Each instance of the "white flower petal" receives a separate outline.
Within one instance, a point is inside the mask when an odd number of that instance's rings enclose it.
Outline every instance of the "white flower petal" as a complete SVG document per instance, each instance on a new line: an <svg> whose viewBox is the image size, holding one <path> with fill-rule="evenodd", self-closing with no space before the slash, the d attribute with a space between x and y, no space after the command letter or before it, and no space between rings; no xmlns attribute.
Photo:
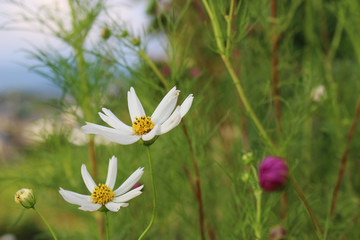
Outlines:
<svg viewBox="0 0 360 240"><path fill-rule="evenodd" d="M81 174L85 184L88 190L92 193L94 190L96 186L96 185L92 178L87 170L86 166L83 164L82 163L81 170Z"/></svg>
<svg viewBox="0 0 360 240"><path fill-rule="evenodd" d="M152 115L152 121L157 124L161 124L166 121L174 109L176 105L177 101L180 91L175 89L177 87L173 87L165 96L159 104Z"/></svg>
<svg viewBox="0 0 360 240"><path fill-rule="evenodd" d="M114 187L117 173L117 159L114 155L110 160L109 162L108 171L106 182L105 184L111 189L115 188Z"/></svg>
<svg viewBox="0 0 360 240"><path fill-rule="evenodd" d="M143 185L138 187L137 188L130 191L123 195L115 197L112 201L115 202L126 202L140 195L141 194L143 193L141 191L143 187Z"/></svg>
<svg viewBox="0 0 360 240"><path fill-rule="evenodd" d="M59 192L62 196L64 199L66 201L72 204L80 205L80 206L89 204L92 202L91 197L92 196L86 195L85 195L62 189L61 187L59 191Z"/></svg>
<svg viewBox="0 0 360 240"><path fill-rule="evenodd" d="M159 130L159 135L164 134L176 127L181 121L182 117L181 116L181 108L182 107L178 106L173 113L169 118L169 119L164 122L161 126Z"/></svg>
<svg viewBox="0 0 360 240"><path fill-rule="evenodd" d="M144 173L143 169L145 168L139 168L132 174L129 177L119 188L114 191L116 197L126 192L134 186L139 180L143 174Z"/></svg>
<svg viewBox="0 0 360 240"><path fill-rule="evenodd" d="M102 107L102 111L106 114L99 112L99 115L103 121L110 125L113 128L122 130L125 132L133 133L132 132L132 127L129 126L125 124L116 117L109 109L103 108Z"/></svg>
<svg viewBox="0 0 360 240"><path fill-rule="evenodd" d="M92 211L96 211L103 205L99 204L91 203L92 204L83 205L80 207L79 208L80 210L94 212Z"/></svg>
<svg viewBox="0 0 360 240"><path fill-rule="evenodd" d="M100 135L109 140L110 141L118 143L124 145L132 144L140 139L140 136L136 135L132 132L132 134L127 133L119 129L116 129L110 128L87 122L87 124L81 128L87 133L90 133Z"/></svg>
<svg viewBox="0 0 360 240"><path fill-rule="evenodd" d="M92 123L86 122L86 125L82 126L82 129L88 134L98 134L102 132L109 133L115 133L121 135L134 135L133 130L129 131L121 129L116 129L107 127Z"/></svg>
<svg viewBox="0 0 360 240"><path fill-rule="evenodd" d="M160 125L155 125L155 127L148 133L144 135L143 134L141 138L145 141L148 141L152 139L157 135L159 135L159 131Z"/></svg>
<svg viewBox="0 0 360 240"><path fill-rule="evenodd" d="M126 207L130 204L126 203L116 203L111 201L111 202L106 203L105 206L107 209L113 212L115 212L119 211L120 207Z"/></svg>
<svg viewBox="0 0 360 240"><path fill-rule="evenodd" d="M193 95L194 94L190 94L183 102L181 105L180 114L181 112L181 118L183 118L189 110L192 104L194 98Z"/></svg>
<svg viewBox="0 0 360 240"><path fill-rule="evenodd" d="M133 87L131 87L129 92L128 93L128 106L131 119L132 122L135 121L135 117L140 117L144 115L146 115L142 105L140 101L137 96Z"/></svg>

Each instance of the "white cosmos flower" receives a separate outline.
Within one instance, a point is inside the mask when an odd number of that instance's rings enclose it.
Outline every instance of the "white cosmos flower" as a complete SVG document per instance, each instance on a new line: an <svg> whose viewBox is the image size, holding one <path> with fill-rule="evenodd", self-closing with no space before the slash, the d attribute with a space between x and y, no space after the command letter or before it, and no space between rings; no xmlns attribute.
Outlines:
<svg viewBox="0 0 360 240"><path fill-rule="evenodd" d="M193 95L191 94L187 97L181 105L175 108L180 90L179 92L174 86L164 97L150 117L147 116L139 99L137 96L133 87L132 86L128 92L128 107L131 119L132 126L128 126L121 121L108 109L102 108L103 113L99 112L100 118L113 128L111 128L87 122L82 128L86 133L100 135L113 142L125 145L131 144L141 139L146 142L151 140L158 135L166 133L176 127L191 107L193 100Z"/></svg>
<svg viewBox="0 0 360 240"><path fill-rule="evenodd" d="M103 205L110 211L116 212L122 207L126 207L129 205L126 202L134 198L142 193L141 191L143 187L143 185L136 188L130 191L129 190L136 184L143 174L143 168L137 169L120 187L113 191L115 183L117 172L117 159L114 155L109 162L107 179L105 184L100 184L96 185L83 163L81 170L82 177L87 188L90 191L91 195L85 195L66 190L60 188L59 192L66 201L72 204L80 205L79 209L86 211L94 211L99 210Z"/></svg>

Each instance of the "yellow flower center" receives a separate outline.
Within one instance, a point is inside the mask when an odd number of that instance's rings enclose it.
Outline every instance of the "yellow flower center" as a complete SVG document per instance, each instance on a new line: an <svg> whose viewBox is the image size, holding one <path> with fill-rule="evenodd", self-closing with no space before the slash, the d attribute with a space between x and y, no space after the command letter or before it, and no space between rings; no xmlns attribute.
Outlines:
<svg viewBox="0 0 360 240"><path fill-rule="evenodd" d="M143 135L149 132L153 129L154 125L155 124L151 121L151 117L147 117L144 115L139 118L135 117L135 121L133 121L132 126L132 128L135 134L138 135Z"/></svg>
<svg viewBox="0 0 360 240"><path fill-rule="evenodd" d="M115 194L114 193L107 185L103 184L98 184L100 185L96 186L94 191L92 192L91 197L94 203L98 203L104 205L108 202L109 202L113 199Z"/></svg>
<svg viewBox="0 0 360 240"><path fill-rule="evenodd" d="M19 193L17 193L15 197L16 197L16 201L15 199L16 203L20 203L21 199L21 194Z"/></svg>

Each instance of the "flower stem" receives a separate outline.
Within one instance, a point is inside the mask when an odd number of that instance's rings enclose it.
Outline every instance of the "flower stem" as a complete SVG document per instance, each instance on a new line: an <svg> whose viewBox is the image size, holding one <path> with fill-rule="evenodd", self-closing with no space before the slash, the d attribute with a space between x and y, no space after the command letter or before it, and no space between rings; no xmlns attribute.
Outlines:
<svg viewBox="0 0 360 240"><path fill-rule="evenodd" d="M217 46L219 50L219 53L232 79L240 98L244 105L251 118L255 124L260 134L266 141L272 149L276 150L277 149L271 140L268 136L262 125L256 116L248 101L247 97L246 97L241 84L225 51L226 51L223 45L222 37L222 33L215 13L212 11L211 7L207 1L208 0L202 0L205 8L210 18L214 33L216 40Z"/></svg>
<svg viewBox="0 0 360 240"><path fill-rule="evenodd" d="M300 198L304 205L312 221L313 226L317 229L318 233L322 236L323 234L323 230L308 202L304 194L299 186L296 181L294 177L291 177L291 180L293 184L295 190L299 198Z"/></svg>
<svg viewBox="0 0 360 240"><path fill-rule="evenodd" d="M40 212L34 207L33 206L34 211L38 214L45 224L51 233L54 239L57 240L57 238L54 232L46 220Z"/></svg>
<svg viewBox="0 0 360 240"><path fill-rule="evenodd" d="M168 84L166 80L159 70L153 62L147 55L144 51L140 51L139 54L139 56L143 58L145 61L151 68L160 80L163 85L165 89L168 89Z"/></svg>
<svg viewBox="0 0 360 240"><path fill-rule="evenodd" d="M151 180L152 184L153 192L153 210L151 219L147 227L144 231L140 236L138 239L139 240L140 240L144 237L151 227L154 221L156 213L156 190L155 185L153 172L152 165L151 157L150 146L146 146L147 151L148 155L149 164Z"/></svg>
<svg viewBox="0 0 360 240"><path fill-rule="evenodd" d="M350 148L350 144L351 142L357 126L357 123L360 117L360 96L359 96L357 105L356 110L355 116L347 137L346 147L341 158L337 178L332 197L331 204L330 216L331 218L335 210L336 202L341 183L342 179L346 166L347 162L347 158Z"/></svg>
<svg viewBox="0 0 360 240"><path fill-rule="evenodd" d="M193 167L195 171L195 185L191 179L190 177L189 180L190 184L194 184L195 188L193 187L194 191L198 204L199 220L200 232L201 240L205 240L205 222L203 206L202 193L201 188L200 175L198 163L197 163L194 150L192 145L191 140L186 127L186 125L182 120L182 128L187 141L189 146L191 159L193 164Z"/></svg>
<svg viewBox="0 0 360 240"><path fill-rule="evenodd" d="M106 236L106 240L109 240L110 239L109 234L109 222L108 218L107 211L104 212L105 216L105 228Z"/></svg>
<svg viewBox="0 0 360 240"><path fill-rule="evenodd" d="M243 89L235 72L229 60L225 55L221 55L222 59L228 70L229 74L230 74L235 85L239 95L246 109L261 135L266 141L272 149L276 150L277 148L276 147L268 136L262 125L256 116L247 99L247 98L244 93Z"/></svg>
<svg viewBox="0 0 360 240"><path fill-rule="evenodd" d="M81 106L85 119L90 122L93 122L93 118L91 112L91 103L90 98L91 94L88 82L87 69L87 64L84 55L83 51L84 51L83 47L85 40L88 35L90 28L85 31L80 33L76 41L70 43L71 46L75 55L77 69L81 85L80 88L80 92L82 101L78 104ZM95 179L97 179L97 165L95 152L94 148L94 137L89 135L89 144L88 142L89 149L89 153L92 170L92 174ZM81 24L76 12L76 7L75 9L74 1L68 0L68 4L71 12L71 21L73 33L78 31L76 30L81 28L80 24Z"/></svg>
<svg viewBox="0 0 360 240"><path fill-rule="evenodd" d="M276 121L278 126L279 132L282 132L281 115L281 104L280 100L279 83L278 59L278 49L279 37L277 33L276 32L276 22L275 22L277 15L276 0L271 0L270 3L271 13L271 17L273 21L271 25L271 33L272 55L272 76L273 88L273 92L275 111Z"/></svg>
<svg viewBox="0 0 360 240"><path fill-rule="evenodd" d="M258 185L253 189L256 202L256 219L254 228L255 232L256 239L259 240L261 239L262 226L261 225L261 207L262 191L259 187ZM258 180L258 175L256 170L254 166L251 166L251 169L256 180L257 178Z"/></svg>

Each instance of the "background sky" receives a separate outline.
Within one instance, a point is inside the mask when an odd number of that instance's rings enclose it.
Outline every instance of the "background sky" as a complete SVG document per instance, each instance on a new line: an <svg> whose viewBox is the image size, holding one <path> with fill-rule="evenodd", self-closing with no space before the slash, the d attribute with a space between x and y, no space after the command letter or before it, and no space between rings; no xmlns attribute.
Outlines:
<svg viewBox="0 0 360 240"><path fill-rule="evenodd" d="M27 57L23 49L32 49L32 46L43 46L50 45L62 51L63 49L60 42L43 34L28 30L35 28L31 24L24 22L15 25L23 30L12 30L1 28L0 31L0 93L15 91L35 93L39 92L51 95L55 92L60 93L59 89L48 80L28 70L28 66L32 66L35 62ZM145 13L148 5L148 0L112 0L107 2L112 6L109 10L109 14L121 24L123 24L134 36L142 36L149 26L152 18ZM0 1L0 24L10 20L17 16L19 10L7 2ZM66 14L67 8L66 1L52 0L31 0L31 6L35 9L38 6L45 3L51 6L56 3ZM159 43L150 40L151 49L159 47ZM29 0L23 2L30 3Z"/></svg>

